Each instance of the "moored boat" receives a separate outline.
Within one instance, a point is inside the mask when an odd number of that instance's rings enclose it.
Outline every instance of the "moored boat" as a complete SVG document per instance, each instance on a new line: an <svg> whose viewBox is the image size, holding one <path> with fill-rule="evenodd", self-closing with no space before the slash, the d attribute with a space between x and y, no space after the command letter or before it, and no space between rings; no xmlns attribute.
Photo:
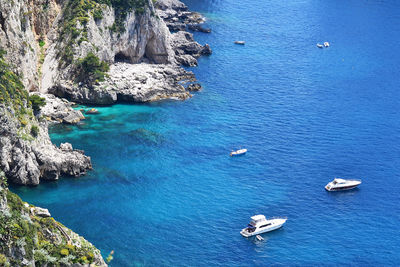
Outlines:
<svg viewBox="0 0 400 267"><path fill-rule="evenodd" d="M323 48L323 45L319 43L317 43L317 47L319 48Z"/></svg>
<svg viewBox="0 0 400 267"><path fill-rule="evenodd" d="M236 41L233 43L243 45L245 44L245 41Z"/></svg>
<svg viewBox="0 0 400 267"><path fill-rule="evenodd" d="M349 190L355 188L359 185L361 184L361 180L347 180L339 178L335 178L335 179L326 185L325 188L328 191L334 191Z"/></svg>
<svg viewBox="0 0 400 267"><path fill-rule="evenodd" d="M330 45L329 42L324 42L324 46L327 47L331 46Z"/></svg>
<svg viewBox="0 0 400 267"><path fill-rule="evenodd" d="M255 215L251 217L251 221L246 228L242 229L240 233L242 236L247 237L257 235L275 230L281 228L283 225L287 220L287 218L276 218L266 219L264 215Z"/></svg>
<svg viewBox="0 0 400 267"><path fill-rule="evenodd" d="M246 154L247 150L248 149L238 149L240 150L232 151L231 150L230 156L238 156Z"/></svg>

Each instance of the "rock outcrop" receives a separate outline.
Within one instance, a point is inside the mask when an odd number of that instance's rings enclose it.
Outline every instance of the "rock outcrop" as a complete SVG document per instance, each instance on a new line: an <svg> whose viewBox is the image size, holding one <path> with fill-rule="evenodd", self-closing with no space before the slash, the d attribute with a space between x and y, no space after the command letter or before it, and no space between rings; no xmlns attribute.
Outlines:
<svg viewBox="0 0 400 267"><path fill-rule="evenodd" d="M187 6L179 0L158 0L155 5L155 6L158 11L159 16L164 20L169 29L173 32L178 31L182 31L186 30L186 24L193 25L198 25L204 23L205 19L201 14L197 12L193 12L189 11Z"/></svg>
<svg viewBox="0 0 400 267"><path fill-rule="evenodd" d="M74 150L62 150L51 143L47 130L47 121L40 122L33 118L25 117L26 125L22 126L20 121L12 115L16 112L10 107L6 107L0 104L0 167L6 174L10 181L18 184L29 185L38 185L41 179L48 180L55 180L59 179L60 175L65 175L77 177L85 174L88 169L92 169L90 158L84 155L82 151ZM33 127L37 127L38 131L36 138L31 133Z"/></svg>
<svg viewBox="0 0 400 267"><path fill-rule="evenodd" d="M179 31L173 34L172 33L171 43L176 55L176 59L180 64L188 66L197 66L197 58L203 55L209 55L212 53L211 49L208 44L203 46L196 42L193 37L193 34L185 31Z"/></svg>
<svg viewBox="0 0 400 267"><path fill-rule="evenodd" d="M74 103L67 100L63 98L59 98L52 94L43 94L36 92L30 95L37 95L45 99L46 105L41 108L40 112L40 116L43 116L47 120L51 122L71 124L75 124L84 119L85 118L81 111L73 109Z"/></svg>

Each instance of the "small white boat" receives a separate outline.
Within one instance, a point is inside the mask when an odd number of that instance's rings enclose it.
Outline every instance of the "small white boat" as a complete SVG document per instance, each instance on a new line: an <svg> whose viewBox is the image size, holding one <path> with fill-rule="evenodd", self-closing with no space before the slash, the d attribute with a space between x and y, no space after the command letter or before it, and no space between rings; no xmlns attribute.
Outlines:
<svg viewBox="0 0 400 267"><path fill-rule="evenodd" d="M247 150L248 149L238 149L240 150L232 151L230 154L230 156L238 156L246 154Z"/></svg>
<svg viewBox="0 0 400 267"><path fill-rule="evenodd" d="M324 46L327 47L331 46L330 45L329 42L324 42Z"/></svg>
<svg viewBox="0 0 400 267"><path fill-rule="evenodd" d="M317 45L318 48L323 48L323 45L319 43Z"/></svg>
<svg viewBox="0 0 400 267"><path fill-rule="evenodd" d="M251 221L246 228L242 229L240 233L242 236L247 237L257 235L275 230L281 228L283 225L287 220L287 218L276 218L266 219L264 215L256 215L251 217Z"/></svg>
<svg viewBox="0 0 400 267"><path fill-rule="evenodd" d="M236 41L233 43L243 45L245 44L245 41Z"/></svg>
<svg viewBox="0 0 400 267"><path fill-rule="evenodd" d="M328 191L332 191L349 190L354 188L361 184L361 180L347 180L339 178L335 178L335 179L326 185L325 188Z"/></svg>
<svg viewBox="0 0 400 267"><path fill-rule="evenodd" d="M259 235L256 235L256 239L259 241L263 241L265 239Z"/></svg>

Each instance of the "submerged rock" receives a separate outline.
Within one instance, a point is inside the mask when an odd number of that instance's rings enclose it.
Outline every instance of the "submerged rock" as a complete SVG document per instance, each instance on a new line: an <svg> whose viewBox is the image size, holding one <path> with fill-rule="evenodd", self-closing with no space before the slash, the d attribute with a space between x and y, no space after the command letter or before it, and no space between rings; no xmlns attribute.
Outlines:
<svg viewBox="0 0 400 267"><path fill-rule="evenodd" d="M186 88L190 91L200 91L202 87L199 83L196 83L188 85L188 88Z"/></svg>
<svg viewBox="0 0 400 267"><path fill-rule="evenodd" d="M194 31L206 33L210 33L211 31L211 29L209 28L205 28L201 25L199 24L189 24L188 27L189 30Z"/></svg>

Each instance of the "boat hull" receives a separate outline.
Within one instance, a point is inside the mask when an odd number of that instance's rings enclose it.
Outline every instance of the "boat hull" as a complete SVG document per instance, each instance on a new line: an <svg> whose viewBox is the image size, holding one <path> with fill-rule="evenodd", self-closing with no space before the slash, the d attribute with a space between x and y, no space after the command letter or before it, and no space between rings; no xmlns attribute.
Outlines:
<svg viewBox="0 0 400 267"><path fill-rule="evenodd" d="M275 224L269 227L266 227L262 229L254 231L254 232L249 233L247 230L247 228L242 229L240 233L241 235L245 237L249 237L265 233L273 231L278 229L282 227L286 221L286 219L282 219L282 222L278 223Z"/></svg>
<svg viewBox="0 0 400 267"><path fill-rule="evenodd" d="M231 153L231 156L241 156L246 154L246 152L241 152L243 153Z"/></svg>
<svg viewBox="0 0 400 267"><path fill-rule="evenodd" d="M359 186L357 185L352 185L350 186L340 187L336 187L330 188L327 186L325 186L325 189L328 191L341 191L350 190L355 188Z"/></svg>

